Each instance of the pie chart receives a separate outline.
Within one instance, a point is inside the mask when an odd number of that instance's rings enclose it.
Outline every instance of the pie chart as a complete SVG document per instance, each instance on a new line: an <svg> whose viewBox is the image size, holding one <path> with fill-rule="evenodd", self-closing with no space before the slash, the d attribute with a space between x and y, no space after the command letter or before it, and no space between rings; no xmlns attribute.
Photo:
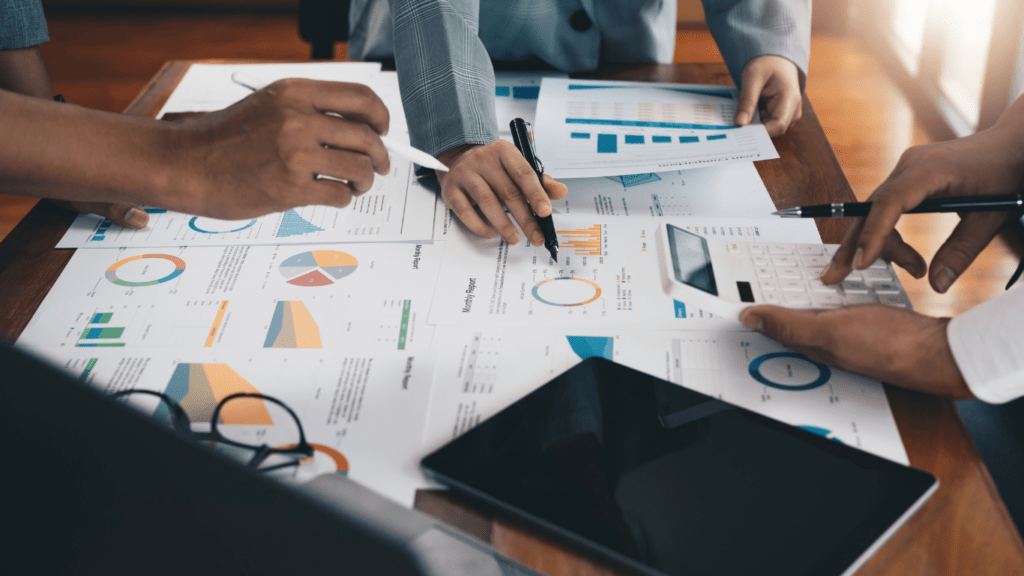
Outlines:
<svg viewBox="0 0 1024 576"><path fill-rule="evenodd" d="M357 259L353 256L343 252L331 250L316 250L304 252L290 257L280 263L279 270L289 284L311 287L332 285L337 281L355 272L358 265Z"/></svg>

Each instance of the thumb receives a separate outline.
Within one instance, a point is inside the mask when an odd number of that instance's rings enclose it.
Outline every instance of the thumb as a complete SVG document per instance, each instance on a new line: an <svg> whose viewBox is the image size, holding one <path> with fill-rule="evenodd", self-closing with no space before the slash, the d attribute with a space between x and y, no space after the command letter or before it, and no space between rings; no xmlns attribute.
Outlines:
<svg viewBox="0 0 1024 576"><path fill-rule="evenodd" d="M789 346L796 347L818 341L819 324L816 320L817 313L813 311L797 310L775 306L753 306L745 309L740 316L740 321L745 328L759 332L771 338Z"/></svg>
<svg viewBox="0 0 1024 576"><path fill-rule="evenodd" d="M567 186L564 184L555 180L551 177L545 174L542 177L542 183L549 198L555 200L560 199L566 196L568 192Z"/></svg>
<svg viewBox="0 0 1024 576"><path fill-rule="evenodd" d="M734 122L738 125L746 125L750 123L754 117L759 99L765 85L768 79L768 75L758 67L754 66L749 66L744 69L741 80L742 84Z"/></svg>
<svg viewBox="0 0 1024 576"><path fill-rule="evenodd" d="M954 230L933 257L929 272L929 279L932 286L938 293L945 293L951 285L969 266L1002 228L1011 215L1005 212L976 212L964 214Z"/></svg>
<svg viewBox="0 0 1024 576"><path fill-rule="evenodd" d="M63 204L80 213L87 214L91 213L102 216L123 227L135 229L140 229L146 226L150 216L140 207L132 204L93 202L67 202Z"/></svg>

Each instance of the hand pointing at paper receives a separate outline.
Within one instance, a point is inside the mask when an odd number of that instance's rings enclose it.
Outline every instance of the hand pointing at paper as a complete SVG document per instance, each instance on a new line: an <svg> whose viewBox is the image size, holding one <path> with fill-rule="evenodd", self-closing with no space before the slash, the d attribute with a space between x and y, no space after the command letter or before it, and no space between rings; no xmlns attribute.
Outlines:
<svg viewBox="0 0 1024 576"><path fill-rule="evenodd" d="M5 192L70 201L79 206L125 205L151 205L187 213L225 219L240 219L312 204L343 206L372 187L374 173L385 174L390 170L389 157L380 139L390 124L388 110L370 88L357 84L291 79L276 82L225 109L199 117L170 122L106 113L0 90L0 123L8 131L0 145L0 185ZM337 112L342 118L325 115L325 111Z"/></svg>

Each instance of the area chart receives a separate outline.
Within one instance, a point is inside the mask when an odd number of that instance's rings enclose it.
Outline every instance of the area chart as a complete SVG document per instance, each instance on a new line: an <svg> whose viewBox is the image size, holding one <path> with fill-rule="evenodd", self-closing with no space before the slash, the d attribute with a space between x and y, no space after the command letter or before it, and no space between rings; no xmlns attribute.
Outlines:
<svg viewBox="0 0 1024 576"><path fill-rule="evenodd" d="M258 390L226 364L179 363L176 368L164 392L169 397L182 407L193 423L201 422L206 423L210 422L216 405L229 395L242 392L259 394ZM262 401L257 404L250 402L229 402L220 413L221 423L232 425L274 425L269 413ZM162 402L153 416L159 419L170 417L168 409Z"/></svg>
<svg viewBox="0 0 1024 576"><path fill-rule="evenodd" d="M322 348L319 328L303 302L299 301L278 301L264 345L265 348Z"/></svg>

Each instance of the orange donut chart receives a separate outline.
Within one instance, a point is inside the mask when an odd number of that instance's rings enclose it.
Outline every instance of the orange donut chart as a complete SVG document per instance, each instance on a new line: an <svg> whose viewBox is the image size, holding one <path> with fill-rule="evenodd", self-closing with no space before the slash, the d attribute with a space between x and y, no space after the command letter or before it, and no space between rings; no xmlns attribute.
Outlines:
<svg viewBox="0 0 1024 576"><path fill-rule="evenodd" d="M349 464L347 459L342 453L335 449L325 445L314 443L308 444L317 452L319 452L331 458L335 463L336 473L344 475L347 475L349 470ZM282 450L290 449L296 447L296 444L291 444L274 447L275 449ZM301 466L312 462L313 456L300 461Z"/></svg>
<svg viewBox="0 0 1024 576"><path fill-rule="evenodd" d="M183 273L186 267L185 261L177 256L162 254L144 254L123 259L113 264L106 270L105 275L107 280L117 285L132 287L150 286L169 281L177 277ZM175 269L166 276L155 280L140 282L135 282L121 279L117 275L117 270L127 263L142 259L162 259L170 261L175 265Z"/></svg>
<svg viewBox="0 0 1024 576"><path fill-rule="evenodd" d="M536 284L531 291L534 298L543 303L548 305L565 307L586 305L595 301L600 297L602 292L600 287L594 282L582 278L572 277L557 277L544 280ZM586 283L593 287L595 293L590 298L584 301L572 303L560 303L547 300L540 295L540 288L547 283L558 281L570 281Z"/></svg>

